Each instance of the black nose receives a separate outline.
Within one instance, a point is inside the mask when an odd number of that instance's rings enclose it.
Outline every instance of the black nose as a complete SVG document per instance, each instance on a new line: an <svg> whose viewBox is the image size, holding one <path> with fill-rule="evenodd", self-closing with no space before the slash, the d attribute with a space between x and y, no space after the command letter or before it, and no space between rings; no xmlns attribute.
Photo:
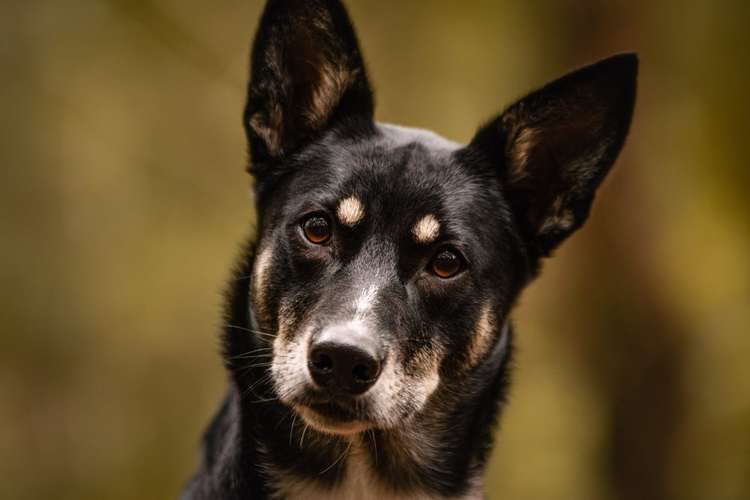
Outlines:
<svg viewBox="0 0 750 500"><path fill-rule="evenodd" d="M310 347L308 365L309 370L316 384L334 393L353 395L361 394L371 387L379 377L381 367L379 351L374 343L354 335L334 335L326 335L320 342L313 342Z"/></svg>

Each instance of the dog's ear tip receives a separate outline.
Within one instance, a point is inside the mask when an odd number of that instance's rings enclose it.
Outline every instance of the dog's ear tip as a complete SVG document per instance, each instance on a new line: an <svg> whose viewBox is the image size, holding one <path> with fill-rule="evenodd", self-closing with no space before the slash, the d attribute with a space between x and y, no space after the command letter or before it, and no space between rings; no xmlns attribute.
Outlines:
<svg viewBox="0 0 750 500"><path fill-rule="evenodd" d="M634 110L638 84L639 60L639 55L635 52L627 52L616 55L612 57L615 68L613 72L618 85L621 98L620 105L623 114L621 119L626 123L625 127L628 128Z"/></svg>
<svg viewBox="0 0 750 500"><path fill-rule="evenodd" d="M627 51L615 54L606 59L605 59L622 65L626 65L631 67L636 68L639 62L639 56L637 52L633 51Z"/></svg>
<svg viewBox="0 0 750 500"><path fill-rule="evenodd" d="M606 66L620 68L624 70L636 71L639 63L639 56L637 52L631 51L623 52L613 54L594 63L593 66Z"/></svg>
<svg viewBox="0 0 750 500"><path fill-rule="evenodd" d="M343 2L339 0L313 0L315 1L307 0L266 0L266 8L283 9L306 9L309 11L310 8L338 8L343 6Z"/></svg>
<svg viewBox="0 0 750 500"><path fill-rule="evenodd" d="M622 52L604 59L591 66L604 73L609 74L621 81L634 87L638 75L640 59L636 52Z"/></svg>
<svg viewBox="0 0 750 500"><path fill-rule="evenodd" d="M639 55L635 52L622 52L600 60L571 74L572 80L578 82L587 81L597 89L593 92L599 95L601 99L628 115L628 109L634 108L639 68Z"/></svg>

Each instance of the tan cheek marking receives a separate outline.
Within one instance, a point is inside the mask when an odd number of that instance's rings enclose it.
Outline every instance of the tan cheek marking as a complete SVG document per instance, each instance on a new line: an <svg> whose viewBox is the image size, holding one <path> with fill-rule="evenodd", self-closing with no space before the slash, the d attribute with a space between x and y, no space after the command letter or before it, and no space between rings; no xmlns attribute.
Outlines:
<svg viewBox="0 0 750 500"><path fill-rule="evenodd" d="M263 319L267 319L266 288L273 249L270 246L263 249L257 256L254 264L252 290L253 294L253 301L256 309Z"/></svg>
<svg viewBox="0 0 750 500"><path fill-rule="evenodd" d="M442 350L437 346L431 346L431 348L420 350L412 357L409 364L411 369L423 373L437 372L441 358Z"/></svg>
<svg viewBox="0 0 750 500"><path fill-rule="evenodd" d="M432 242L438 237L440 230L440 224L436 218L432 214L428 214L419 220L412 229L412 233L415 239L418 243L427 244Z"/></svg>
<svg viewBox="0 0 750 500"><path fill-rule="evenodd" d="M341 223L348 226L354 226L361 221L364 216L364 209L361 202L356 197L352 196L344 199L338 204L337 215Z"/></svg>
<svg viewBox="0 0 750 500"><path fill-rule="evenodd" d="M491 347L493 339L493 333L491 313L489 304L485 304L482 309L479 319L476 324L474 333L468 349L468 358L470 367L476 366Z"/></svg>
<svg viewBox="0 0 750 500"><path fill-rule="evenodd" d="M286 300L283 300L279 308L277 321L278 323L278 330L277 339L287 340L287 339L294 328L296 324L296 319L291 306Z"/></svg>
<svg viewBox="0 0 750 500"><path fill-rule="evenodd" d="M443 346L438 344L434 344L427 348L421 349L406 362L405 369L406 375L411 378L415 382L415 386L421 385L424 391L425 400L436 389L440 381L439 367L445 356L445 350Z"/></svg>

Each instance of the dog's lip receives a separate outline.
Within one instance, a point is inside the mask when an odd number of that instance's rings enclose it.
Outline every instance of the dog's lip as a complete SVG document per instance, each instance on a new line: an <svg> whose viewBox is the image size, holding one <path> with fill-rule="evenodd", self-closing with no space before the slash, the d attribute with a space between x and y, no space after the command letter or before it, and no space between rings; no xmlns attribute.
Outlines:
<svg viewBox="0 0 750 500"><path fill-rule="evenodd" d="M309 409L331 420L335 420L347 422L355 420L359 420L354 414L353 409L349 408L334 401L330 401L326 402L319 402L306 405Z"/></svg>
<svg viewBox="0 0 750 500"><path fill-rule="evenodd" d="M357 404L357 398L352 396L342 395L338 393L332 393L311 388L308 388L304 393L293 398L292 404L295 405L310 407L316 407L329 406L339 408L345 411L353 411Z"/></svg>
<svg viewBox="0 0 750 500"><path fill-rule="evenodd" d="M304 405L295 405L294 409L303 419L308 424L313 428L323 433L335 435L349 435L361 433L373 427L373 423L367 419L355 417L350 411L343 409L335 403L330 402L328 403L308 403Z"/></svg>
<svg viewBox="0 0 750 500"><path fill-rule="evenodd" d="M344 398L322 393L309 393L304 397L292 402L290 406L299 414L305 418L326 428L332 432L337 433L334 429L345 428L368 428L374 425L372 419L368 418L366 408L362 407L360 402L348 397Z"/></svg>
<svg viewBox="0 0 750 500"><path fill-rule="evenodd" d="M339 399L327 396L316 395L312 397L307 397L301 400L294 401L292 406L299 408L306 408L321 416L331 420L346 421L359 420L355 407L354 401L343 399Z"/></svg>

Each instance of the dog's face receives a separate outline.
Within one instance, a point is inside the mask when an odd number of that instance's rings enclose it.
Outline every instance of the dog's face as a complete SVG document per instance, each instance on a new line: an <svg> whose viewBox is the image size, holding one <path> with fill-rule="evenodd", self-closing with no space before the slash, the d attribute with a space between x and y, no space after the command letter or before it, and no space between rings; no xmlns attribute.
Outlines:
<svg viewBox="0 0 750 500"><path fill-rule="evenodd" d="M515 268L511 252L513 238L509 211L491 167L481 168L461 156L458 146L432 136L389 126L378 126L365 137L343 138L335 131L301 153L295 161L295 173L279 183L263 213L263 232L254 271L253 303L265 327L274 333L273 380L281 400L300 409L303 417L317 427L333 431L360 430L364 426L392 427L419 410L444 378L468 372L485 358L499 333ZM487 214L493 214L493 224L484 223Z"/></svg>
<svg viewBox="0 0 750 500"><path fill-rule="evenodd" d="M336 1L271 0L264 13L254 47L251 79L245 118L255 179L260 232L252 279L251 302L257 328L272 347L271 376L276 395L318 431L342 434L403 426L432 400L449 399L482 365L503 354L504 327L509 309L521 287L535 274L540 261L585 221L596 189L621 148L628 127L634 99L635 57L622 55L575 72L520 100L480 130L470 145L461 146L427 132L376 123L373 118L373 98L352 27L342 6Z"/></svg>

